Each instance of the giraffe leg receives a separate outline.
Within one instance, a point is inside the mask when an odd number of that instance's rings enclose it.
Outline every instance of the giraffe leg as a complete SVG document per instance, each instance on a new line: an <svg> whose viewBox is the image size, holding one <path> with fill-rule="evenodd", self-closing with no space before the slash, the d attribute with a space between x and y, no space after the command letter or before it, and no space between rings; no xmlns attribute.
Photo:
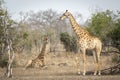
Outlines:
<svg viewBox="0 0 120 80"><path fill-rule="evenodd" d="M96 50L97 57L98 69L98 75L101 75L101 63L100 58L101 46L98 46Z"/></svg>
<svg viewBox="0 0 120 80"><path fill-rule="evenodd" d="M78 50L78 52L75 57L75 64L77 68L77 72L80 76L81 73L80 64L79 60L80 61L79 59L83 57L80 55L81 51L81 50L79 46L77 46Z"/></svg>
<svg viewBox="0 0 120 80"><path fill-rule="evenodd" d="M101 75L101 64L98 56L97 61L95 64L95 70L94 75L96 75L98 71L98 76L99 75Z"/></svg>
<svg viewBox="0 0 120 80"><path fill-rule="evenodd" d="M98 74L97 73L97 64L98 66L97 61L97 57L95 51L93 51L94 64L95 68L94 66L95 70L94 68L94 75Z"/></svg>
<svg viewBox="0 0 120 80"><path fill-rule="evenodd" d="M100 59L100 55L98 55L98 75L101 75L101 64Z"/></svg>
<svg viewBox="0 0 120 80"><path fill-rule="evenodd" d="M86 50L84 49L82 49L83 61L83 69L84 67L83 71L83 75L86 75Z"/></svg>
<svg viewBox="0 0 120 80"><path fill-rule="evenodd" d="M94 57L95 69L94 75L96 75L98 71L98 76L99 75L101 75L101 68L100 55L100 49L97 49L93 54Z"/></svg>
<svg viewBox="0 0 120 80"><path fill-rule="evenodd" d="M86 75L86 57L84 53L83 56L83 64L84 68L83 75Z"/></svg>
<svg viewBox="0 0 120 80"><path fill-rule="evenodd" d="M29 60L26 66L25 67L26 70L31 64L32 62L32 60Z"/></svg>
<svg viewBox="0 0 120 80"><path fill-rule="evenodd" d="M80 72L79 61L78 57L76 55L75 60L75 65L77 68L77 70L78 74L82 74Z"/></svg>

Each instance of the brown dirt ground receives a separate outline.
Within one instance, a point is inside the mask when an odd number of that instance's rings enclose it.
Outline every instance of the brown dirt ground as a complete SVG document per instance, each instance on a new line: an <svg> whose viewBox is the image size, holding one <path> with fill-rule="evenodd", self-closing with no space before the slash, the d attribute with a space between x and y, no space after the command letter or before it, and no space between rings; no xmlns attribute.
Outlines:
<svg viewBox="0 0 120 80"><path fill-rule="evenodd" d="M43 69L34 68L30 68L26 70L23 67L19 67L13 68L13 76L12 78L8 78L4 77L4 75L5 69L0 68L0 80L120 80L120 76L119 74L115 75L109 75L93 76L93 75L92 71L94 70L93 61L93 57L91 56L87 56L87 72L86 76L78 75L77 73L77 69L75 68L74 61L75 55L71 54L66 57L63 55L58 54L54 55L48 54L50 55L46 55L46 63L47 67ZM107 55L101 57L102 61L102 69L103 69L107 68L111 66L111 56ZM80 64L82 65L82 62L80 58ZM83 70L83 65L82 67L81 65L81 70Z"/></svg>

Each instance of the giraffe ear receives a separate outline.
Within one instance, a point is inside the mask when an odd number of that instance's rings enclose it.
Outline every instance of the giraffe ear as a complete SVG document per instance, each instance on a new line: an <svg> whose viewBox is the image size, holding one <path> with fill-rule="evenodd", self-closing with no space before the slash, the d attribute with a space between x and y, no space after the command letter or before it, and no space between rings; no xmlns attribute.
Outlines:
<svg viewBox="0 0 120 80"><path fill-rule="evenodd" d="M68 12L68 10L65 11Z"/></svg>

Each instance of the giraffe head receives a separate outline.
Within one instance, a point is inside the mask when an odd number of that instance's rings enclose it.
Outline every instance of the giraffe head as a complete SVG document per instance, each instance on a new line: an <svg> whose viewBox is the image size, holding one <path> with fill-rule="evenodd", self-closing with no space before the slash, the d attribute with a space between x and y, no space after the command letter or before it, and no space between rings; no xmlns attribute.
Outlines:
<svg viewBox="0 0 120 80"><path fill-rule="evenodd" d="M47 43L48 43L48 35L44 35L44 42Z"/></svg>
<svg viewBox="0 0 120 80"><path fill-rule="evenodd" d="M70 11L69 13L67 9L65 13L63 13L63 14L60 18L60 20L62 20L69 17L71 15Z"/></svg>

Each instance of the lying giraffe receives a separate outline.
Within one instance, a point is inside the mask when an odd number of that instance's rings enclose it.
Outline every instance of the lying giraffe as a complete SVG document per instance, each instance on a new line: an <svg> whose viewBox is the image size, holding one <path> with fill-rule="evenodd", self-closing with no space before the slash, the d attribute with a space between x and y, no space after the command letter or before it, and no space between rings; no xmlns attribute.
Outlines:
<svg viewBox="0 0 120 80"><path fill-rule="evenodd" d="M101 75L101 68L100 55L102 47L102 43L99 39L99 38L96 37L89 34L89 32L79 25L78 24L71 13L66 10L66 12L59 18L62 20L66 18L68 18L69 19L73 29L76 34L78 39L79 51L81 52L83 60L83 67L84 65L83 75L86 75L86 50L88 49L93 51L94 60L95 66L94 76L95 75L96 75L98 71L98 75ZM78 69L78 74L80 74L79 61L78 62L79 59L76 55L75 62L76 60L76 65Z"/></svg>
<svg viewBox="0 0 120 80"><path fill-rule="evenodd" d="M32 67L44 67L45 65L45 58L46 46L48 42L48 36L46 34L44 37L44 41L41 52L37 57L38 58L32 59L34 60L29 60L26 66L25 67L25 68Z"/></svg>

